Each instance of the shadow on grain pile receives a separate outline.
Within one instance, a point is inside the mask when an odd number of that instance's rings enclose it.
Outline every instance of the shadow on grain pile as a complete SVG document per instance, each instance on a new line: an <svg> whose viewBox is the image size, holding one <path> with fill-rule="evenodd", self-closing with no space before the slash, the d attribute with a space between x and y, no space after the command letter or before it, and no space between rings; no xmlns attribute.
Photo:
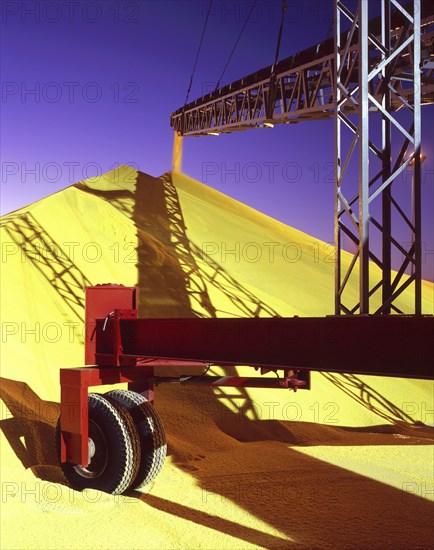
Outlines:
<svg viewBox="0 0 434 550"><path fill-rule="evenodd" d="M357 394L357 381L351 379L351 387L340 388L370 410L386 410L381 416L395 422L394 426L379 426L368 430L298 422L264 421L255 418L254 407L246 391L239 388L234 396L211 389L170 385L157 388L156 405L165 425L169 452L178 467L194 477L202 492L202 505L200 510L150 494L134 492L134 496L155 509L228 534L250 543L270 548L282 548L282 539L214 515L212 503L217 499L232 502L296 541L288 546L319 547L376 547L384 538L388 525L394 526L389 535L390 548L429 546L430 535L426 518L431 517L432 505L425 499L301 453L290 447L320 445L332 446L432 444L432 431L420 429L415 432L403 413L377 394L376 400L366 399L367 385ZM219 313L212 304L207 292L207 284L216 284L243 316L277 314L231 277L222 267L208 259L213 272L205 276L195 263L200 251L188 240L177 194L168 174L157 180L137 172L136 191L103 191L77 186L108 201L134 220L137 231L138 277L140 316L213 317ZM36 477L50 481L65 483L54 450L54 431L60 408L58 403L41 400L26 383L1 379L1 397L11 413L0 425L13 450L25 468L31 468ZM395 439L392 433L405 433L409 438ZM228 401L235 406L236 414L227 407ZM363 542L360 546L356 539L360 536ZM338 531L330 526L339 525Z"/></svg>
<svg viewBox="0 0 434 550"><path fill-rule="evenodd" d="M158 390L157 405L167 430L169 450L179 467L194 477L202 491L201 512L150 494L135 493L143 502L158 509L210 527L216 528L243 540L269 548L281 548L282 540L271 540L266 533L254 534L240 526L221 525L218 518L212 516L212 505L216 500L231 501L295 540L312 547L317 547L326 542L326 547L338 542L347 547L359 530L364 533L364 547L375 547L379 540L384 540L384 527L395 522L397 517L406 518L403 527L390 534L391 547L411 547L417 543L424 545L429 539L426 519L432 511L432 503L393 487L300 453L291 446L315 445L365 446L432 444L432 430L416 430L417 436L397 439L391 432L400 432L400 427L387 428L383 426L371 428L371 433L364 433L358 430L307 423L249 420L229 411L223 402L216 402L212 389L165 386ZM313 524L326 526L318 539L318 528L312 529ZM337 533L328 525L339 524L341 532Z"/></svg>
<svg viewBox="0 0 434 550"><path fill-rule="evenodd" d="M156 509L233 536L250 543L272 548L282 548L282 539L217 516L213 512L214 500L231 501L303 545L340 544L348 545L356 532L364 532L364 547L373 547L384 535L385 526L396 521L397 516L406 519L390 533L391 547L426 546L429 534L426 521L432 512L432 503L422 498L292 450L291 445L345 445L432 444L428 430L424 439L418 429L418 438L396 439L380 427L373 429L374 433L364 433L359 430L306 423L250 420L230 412L220 399L217 403L211 388L190 388L175 386L164 386L157 389L157 407L165 425L170 453L178 467L195 478L202 493L202 505L200 510L150 494L134 492L133 496ZM25 468L30 468L36 477L52 482L65 483L57 461L54 446L54 428L59 412L59 404L42 400L25 383L1 379L1 397L11 413L0 425L11 446ZM340 528L338 533L326 527L319 540L318 529L312 529L313 524L327 525L336 523L338 517Z"/></svg>

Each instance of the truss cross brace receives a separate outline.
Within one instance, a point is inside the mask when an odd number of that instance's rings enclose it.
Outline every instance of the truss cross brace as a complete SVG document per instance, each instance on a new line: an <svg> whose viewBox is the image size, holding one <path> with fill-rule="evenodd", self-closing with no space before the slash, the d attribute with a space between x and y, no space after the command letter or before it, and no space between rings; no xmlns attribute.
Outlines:
<svg viewBox="0 0 434 550"><path fill-rule="evenodd" d="M409 4L395 0L381 0L381 34L370 32L371 13L380 3L358 0L357 9L353 14L349 0L335 0L334 56L335 138L335 200L334 227L336 255L335 282L335 314L388 314L393 312L421 314L421 56L421 1L415 0ZM400 243L395 237L397 225L404 224L410 229L409 243ZM398 28L391 28L392 13L399 9L402 25ZM403 300L403 294L413 289L411 312L401 310L410 300ZM351 295L348 282L353 279L358 280L359 296ZM403 258L396 272L392 272L392 259ZM406 57L409 61L404 72L399 67L399 60ZM410 101L404 100L410 88L412 97ZM379 240L374 238L373 231L378 231ZM344 33L350 22L350 32ZM409 178L410 167L414 168Z"/></svg>

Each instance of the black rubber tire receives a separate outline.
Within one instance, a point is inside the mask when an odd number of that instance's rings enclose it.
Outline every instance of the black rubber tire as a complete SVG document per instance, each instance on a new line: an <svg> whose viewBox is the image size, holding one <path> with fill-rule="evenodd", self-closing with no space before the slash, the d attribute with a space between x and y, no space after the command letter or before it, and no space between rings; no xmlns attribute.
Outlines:
<svg viewBox="0 0 434 550"><path fill-rule="evenodd" d="M88 397L89 415L89 435L94 434L95 444L95 454L91 459L89 466L85 469L80 465L69 463L61 463L60 465L65 476L72 488L79 490L90 488L112 494L117 495L125 492L136 477L141 462L139 437L132 418L128 411L116 401L99 394L90 393ZM60 459L60 419L56 431L56 446L59 459Z"/></svg>
<svg viewBox="0 0 434 550"><path fill-rule="evenodd" d="M161 420L154 406L142 395L132 391L126 390L112 390L105 395L115 400L129 411L134 421L139 436L141 448L141 462L136 477L131 484L131 488L136 489L143 487L155 479L162 469L167 453L167 446L164 428Z"/></svg>

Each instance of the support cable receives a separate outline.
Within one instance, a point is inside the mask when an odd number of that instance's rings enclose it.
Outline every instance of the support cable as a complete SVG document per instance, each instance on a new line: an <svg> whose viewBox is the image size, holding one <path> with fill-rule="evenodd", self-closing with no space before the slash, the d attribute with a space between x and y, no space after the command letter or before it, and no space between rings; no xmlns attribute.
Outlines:
<svg viewBox="0 0 434 550"><path fill-rule="evenodd" d="M282 7L281 20L279 29L277 42L275 55L275 59L271 69L271 75L274 75L275 71L275 67L278 61L280 50L281 41L284 23L285 16L287 9L287 4L286 0L282 0Z"/></svg>
<svg viewBox="0 0 434 550"><path fill-rule="evenodd" d="M210 0L210 1L202 33L195 60L192 73L191 76L185 100L184 106L187 105L188 100L191 89L193 82L194 76L198 61L203 41L208 21L213 1L214 0Z"/></svg>
<svg viewBox="0 0 434 550"><path fill-rule="evenodd" d="M254 8L256 4L257 0L254 0L251 7L250 11L246 19L237 39L226 64L219 78L216 86L215 91L217 91L220 85L222 79L228 66L235 51L243 33L246 27Z"/></svg>

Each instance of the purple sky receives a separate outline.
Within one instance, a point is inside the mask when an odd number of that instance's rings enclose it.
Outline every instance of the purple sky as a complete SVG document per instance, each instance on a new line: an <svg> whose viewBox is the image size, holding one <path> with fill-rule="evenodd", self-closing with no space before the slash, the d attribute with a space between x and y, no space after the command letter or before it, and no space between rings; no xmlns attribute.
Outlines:
<svg viewBox="0 0 434 550"><path fill-rule="evenodd" d="M4 0L1 4L1 76L2 80L1 127L1 212L6 213L61 189L81 179L105 172L122 163L132 164L155 177L170 169L173 137L169 122L170 113L183 105L207 6L202 0L122 1L51 0L19 2ZM333 185L331 180L333 156L333 121L322 121L201 139L187 138L184 143L184 171L191 176L288 224L329 242L333 241ZM251 1L214 1L190 99L194 99L214 87L251 5ZM259 0L222 82L226 83L273 63L280 14L280 0ZM281 49L282 58L324 39L330 27L332 2L328 0L288 1L288 11ZM432 280L434 276L434 252L433 125L434 107L423 108L423 149L428 158L423 166L424 262L424 276ZM407 241L403 232L401 242Z"/></svg>

